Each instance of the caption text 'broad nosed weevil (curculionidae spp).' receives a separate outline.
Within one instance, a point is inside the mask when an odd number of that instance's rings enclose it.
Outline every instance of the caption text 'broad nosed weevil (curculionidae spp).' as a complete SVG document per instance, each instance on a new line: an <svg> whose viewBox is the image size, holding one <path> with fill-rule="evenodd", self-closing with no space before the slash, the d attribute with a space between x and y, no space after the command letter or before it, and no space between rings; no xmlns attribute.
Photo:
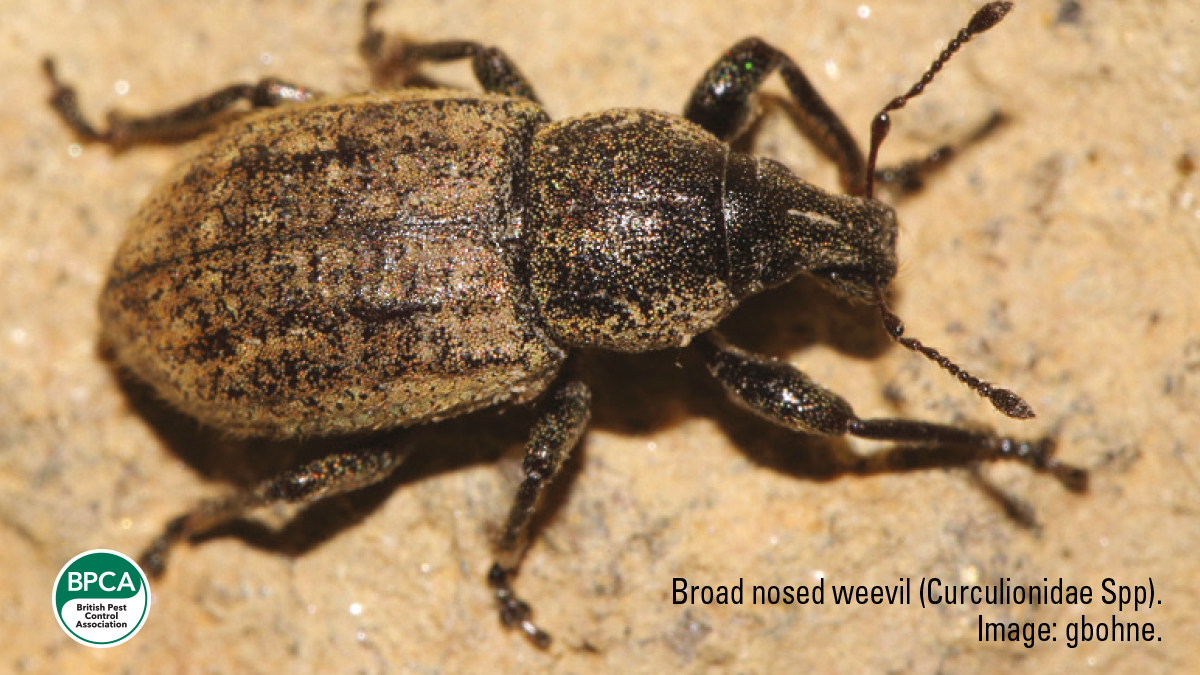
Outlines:
<svg viewBox="0 0 1200 675"><path fill-rule="evenodd" d="M203 423L236 435L284 438L346 434L425 423L504 403L537 402L537 420L526 447L524 473L488 576L505 625L519 627L539 646L550 642L511 587L540 497L582 435L589 419L590 389L565 363L579 347L638 352L690 345L734 400L771 422L798 432L964 449L980 460L1016 459L1082 490L1087 473L1055 460L1051 440L1022 441L961 427L902 419L860 419L845 401L793 367L734 347L717 330L722 319L747 297L806 273L845 296L875 304L891 338L934 361L1011 418L1034 416L1020 396L973 376L905 332L885 298L897 269L895 212L873 196L877 153L890 127L889 114L919 95L962 44L1000 22L1013 5L995 1L981 8L909 91L888 103L873 121L868 156L788 55L755 37L737 42L705 72L681 115L619 108L555 123L543 110L530 84L502 51L470 41L414 42L386 36L372 25L377 2L368 2L361 49L377 84L395 81L421 64L468 59L485 94L411 88L337 97L275 79L229 87L164 114L136 117L111 112L103 131L85 121L72 88L60 81L50 58L43 65L53 85L52 105L79 138L116 146L192 137L211 130L197 153L171 173L137 213L99 300L104 336L119 363L175 407ZM373 449L333 454L229 497L205 501L170 523L142 556L147 571L160 575L172 545L274 501L307 502L381 481L404 459L398 450ZM729 144L751 124L758 87L777 71L822 147L836 160L848 196L830 194L806 182L775 161L731 151Z"/></svg>

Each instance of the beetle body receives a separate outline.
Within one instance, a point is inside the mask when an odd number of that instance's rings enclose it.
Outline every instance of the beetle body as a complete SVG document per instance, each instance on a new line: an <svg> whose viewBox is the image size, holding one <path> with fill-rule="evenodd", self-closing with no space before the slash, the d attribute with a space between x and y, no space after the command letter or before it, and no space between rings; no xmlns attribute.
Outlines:
<svg viewBox="0 0 1200 675"><path fill-rule="evenodd" d="M537 401L536 420L526 445L523 472L488 575L504 625L519 627L540 646L550 641L511 586L542 494L582 437L590 417L591 393L580 373L562 366L574 351L586 347L635 352L689 345L734 401L769 421L793 431L967 450L976 459L1015 458L1081 488L1087 473L1056 461L1051 440L1021 441L963 427L897 418L859 418L848 403L791 365L741 350L720 336L717 324L746 297L807 272L843 295L875 303L892 338L933 360L1012 418L1034 416L1020 396L977 378L905 332L884 296L896 272L896 214L872 195L876 156L895 110L920 93L960 46L1004 18L1012 4L998 0L981 8L909 92L892 100L873 121L869 160L790 57L756 37L737 42L707 70L681 115L622 108L553 122L516 66L498 49L463 40L416 42L387 37L370 24L378 2L367 2L361 50L377 82L424 63L469 59L486 94L415 90L321 99L315 92L272 78L225 88L171 111L137 118L111 112L107 129L99 132L81 113L73 89L56 78L52 60L43 65L54 87L51 103L80 138L118 146L215 130L144 204L118 254L100 302L103 329L118 361L183 412L231 434L282 438L363 432L431 421L506 402ZM144 570L160 575L173 545L275 501L309 502L384 480L408 451L366 442L265 479L251 489L201 503L169 523L141 556ZM824 148L832 152L850 196L832 195L803 181L777 162L731 151L729 145L753 117L753 98L766 77L777 70ZM230 122L241 102L260 110Z"/></svg>
<svg viewBox="0 0 1200 675"><path fill-rule="evenodd" d="M849 250L847 263L883 257L893 250L894 220L881 202L822 194L774 163L731 152L717 139L683 118L649 111L617 110L555 123L530 101L511 97L419 90L339 98L262 112L222 129L168 177L139 212L119 253L100 305L104 328L119 360L184 412L233 434L282 437L354 432L419 423L541 393L571 348L585 345L633 352L682 345L712 327L746 295L810 267L834 264L839 247ZM814 226L831 228L819 238L808 236ZM856 237L855 222L874 233Z"/></svg>

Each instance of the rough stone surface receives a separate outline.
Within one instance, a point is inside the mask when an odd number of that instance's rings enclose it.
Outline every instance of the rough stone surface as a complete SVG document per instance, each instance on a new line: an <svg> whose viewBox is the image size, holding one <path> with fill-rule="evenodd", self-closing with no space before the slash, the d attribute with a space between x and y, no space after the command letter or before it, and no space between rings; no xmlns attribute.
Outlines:
<svg viewBox="0 0 1200 675"><path fill-rule="evenodd" d="M872 310L839 302L810 283L797 282L747 303L725 321L738 344L791 360L851 402L859 413L979 422L1016 434L1057 433L1064 458L1093 470L1091 493L1078 497L1018 466L851 472L848 453L877 451L872 444L817 443L769 428L729 404L686 351L637 356L593 354L586 361L596 405L592 428L516 583L557 641L544 653L499 627L485 583L491 537L515 485L529 411L485 412L400 436L419 450L394 481L295 515L278 509L176 553L143 632L120 648L94 651L75 644L55 625L48 598L60 565L90 547L137 553L168 519L202 496L217 494L317 454L323 448L226 440L158 406L150 393L122 381L98 350L96 304L113 254L138 204L185 149L71 150L72 140L48 108L39 59L52 53L90 111L155 109L238 80L276 74L329 90L362 88L367 75L353 48L360 32L360 3L4 2L0 3L0 287L0 613L0 670L19 673L166 672L922 672L1180 672L1199 661L1200 433L1200 175L1200 59L1191 4L1027 2L957 58L925 95L898 114L884 159L895 162L967 135L995 109L1011 120L963 153L920 194L897 203L901 224L897 309L915 335L1029 399L1040 416L1027 423L1009 422L919 357L889 345ZM702 70L738 37L756 33L790 52L861 140L877 107L910 84L975 8L960 0L871 5L799 0L738 2L487 3L394 2L379 23L422 37L470 37L503 46L528 75L556 119L620 105L679 110ZM822 574L829 584L883 585L935 576L952 583L1055 582L1092 585L1154 581L1159 606L1118 619L1155 623L1154 643L1065 645L1066 622L1109 619L1116 607L836 606L672 605L672 577L698 584L812 584ZM778 104L753 138L757 149L834 189L837 174L799 135ZM1058 641L1033 647L977 642L978 615L990 620L1055 622ZM1013 496L1031 509L1041 527L1027 530L1010 519L992 494ZM428 70L445 84L470 86L466 67Z"/></svg>

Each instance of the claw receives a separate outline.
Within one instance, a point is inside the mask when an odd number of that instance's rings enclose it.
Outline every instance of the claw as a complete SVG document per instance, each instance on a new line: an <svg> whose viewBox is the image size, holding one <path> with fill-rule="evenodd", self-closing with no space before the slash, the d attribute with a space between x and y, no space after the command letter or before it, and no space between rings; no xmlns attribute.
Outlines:
<svg viewBox="0 0 1200 675"><path fill-rule="evenodd" d="M532 611L528 604L516 597L512 589L508 574L498 563L494 563L488 574L489 585L495 590L495 596L500 606L499 615L501 623L508 628L519 627L537 648L546 649L552 641L551 636L531 621Z"/></svg>

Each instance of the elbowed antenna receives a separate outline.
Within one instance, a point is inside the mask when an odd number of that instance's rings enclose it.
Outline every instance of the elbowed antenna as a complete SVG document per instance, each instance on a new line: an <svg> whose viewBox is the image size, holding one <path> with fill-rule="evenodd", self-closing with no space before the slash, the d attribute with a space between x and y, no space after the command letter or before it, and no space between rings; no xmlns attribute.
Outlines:
<svg viewBox="0 0 1200 675"><path fill-rule="evenodd" d="M891 123L889 112L903 108L909 100L923 93L925 88L956 52L975 36L990 29L1002 20L1013 9L1013 3L1006 1L995 1L981 7L966 25L951 41L918 81L904 94L893 99L875 116L871 126L871 138L868 163L866 170L866 197L872 197L878 152L882 143L890 131Z"/></svg>
<svg viewBox="0 0 1200 675"><path fill-rule="evenodd" d="M910 99L920 95L954 54L973 37L991 28L1001 21L1013 8L1013 2L997 1L985 5L976 12L966 26L952 40L917 82L906 93L893 99L877 114L872 122L870 151L866 172L866 197L872 198L878 152L891 127L889 112L903 108ZM911 351L918 352L937 364L975 392L988 399L997 410L1010 417L1018 419L1034 418L1035 414L1029 404L1011 390L996 387L963 369L938 351L914 338L904 336L904 323L887 305L882 288L877 285L875 289L877 304L887 332L897 342Z"/></svg>

